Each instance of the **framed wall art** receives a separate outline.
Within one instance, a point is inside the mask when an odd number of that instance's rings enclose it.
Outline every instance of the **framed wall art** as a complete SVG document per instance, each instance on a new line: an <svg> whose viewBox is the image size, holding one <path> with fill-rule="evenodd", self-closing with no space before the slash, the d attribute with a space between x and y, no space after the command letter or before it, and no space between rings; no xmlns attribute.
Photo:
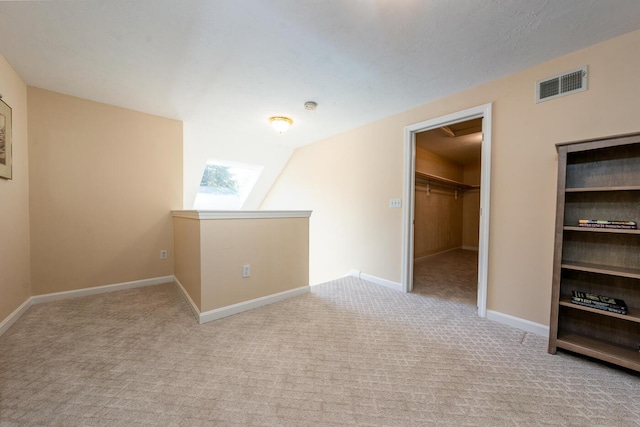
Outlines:
<svg viewBox="0 0 640 427"><path fill-rule="evenodd" d="M2 100L0 95L0 178L8 179L12 179L12 130L11 126L12 120L12 109Z"/></svg>

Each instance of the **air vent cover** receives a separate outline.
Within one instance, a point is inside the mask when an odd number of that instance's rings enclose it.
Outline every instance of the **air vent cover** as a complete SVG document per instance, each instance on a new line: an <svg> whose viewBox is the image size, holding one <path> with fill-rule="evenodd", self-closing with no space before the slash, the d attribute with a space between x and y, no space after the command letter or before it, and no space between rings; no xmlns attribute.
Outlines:
<svg viewBox="0 0 640 427"><path fill-rule="evenodd" d="M587 66L545 79L536 82L536 103L587 90Z"/></svg>

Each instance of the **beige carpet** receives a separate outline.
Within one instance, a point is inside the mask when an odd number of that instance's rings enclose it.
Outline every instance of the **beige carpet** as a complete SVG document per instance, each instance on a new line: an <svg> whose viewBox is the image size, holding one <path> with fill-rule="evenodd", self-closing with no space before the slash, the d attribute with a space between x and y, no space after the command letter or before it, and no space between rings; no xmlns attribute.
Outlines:
<svg viewBox="0 0 640 427"><path fill-rule="evenodd" d="M61 426L90 425L128 426L133 425L306 426L442 426L527 426L531 425L640 426L640 380L639 376L566 354L547 355L545 339L477 317L473 306L439 298L398 292L354 278L345 278L312 288L313 293L198 326L178 290L170 284L33 306L0 340L0 426L44 425Z"/></svg>
<svg viewBox="0 0 640 427"><path fill-rule="evenodd" d="M478 252L459 249L427 257L415 263L414 268L414 280L413 293L474 306L477 306L478 257Z"/></svg>

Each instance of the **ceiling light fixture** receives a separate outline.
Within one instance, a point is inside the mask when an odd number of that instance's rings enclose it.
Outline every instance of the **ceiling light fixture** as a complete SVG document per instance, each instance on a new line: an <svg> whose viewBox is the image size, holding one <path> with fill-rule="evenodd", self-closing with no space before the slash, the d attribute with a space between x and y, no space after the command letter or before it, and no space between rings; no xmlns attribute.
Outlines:
<svg viewBox="0 0 640 427"><path fill-rule="evenodd" d="M290 118L282 116L274 116L269 119L273 128L280 134L286 132L293 123L293 122Z"/></svg>

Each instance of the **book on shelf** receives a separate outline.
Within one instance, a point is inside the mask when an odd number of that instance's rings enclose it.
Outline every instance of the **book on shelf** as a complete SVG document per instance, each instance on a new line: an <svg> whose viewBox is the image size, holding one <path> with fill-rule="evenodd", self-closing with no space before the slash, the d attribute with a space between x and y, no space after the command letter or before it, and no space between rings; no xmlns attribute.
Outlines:
<svg viewBox="0 0 640 427"><path fill-rule="evenodd" d="M628 310L626 308L594 303L590 301L572 297L570 301L574 304L590 307L596 309L603 310L620 314L628 314Z"/></svg>
<svg viewBox="0 0 640 427"><path fill-rule="evenodd" d="M595 301L591 299L583 298L573 296L571 297L572 301L587 303L595 306L608 307L622 310L626 310L627 308L623 301L619 304L608 303L599 301Z"/></svg>
<svg viewBox="0 0 640 427"><path fill-rule="evenodd" d="M581 291L572 291L571 302L576 304L613 312L620 314L628 314L628 308L626 304L623 300Z"/></svg>
<svg viewBox="0 0 640 427"><path fill-rule="evenodd" d="M605 220L583 219L578 219L578 226L582 227L601 228L607 228L630 229L637 229L637 221L609 220Z"/></svg>
<svg viewBox="0 0 640 427"><path fill-rule="evenodd" d="M630 229L634 230L637 229L637 225L633 225L613 224L606 224L584 223L579 223L578 225L579 227L590 228L595 228L618 229Z"/></svg>

